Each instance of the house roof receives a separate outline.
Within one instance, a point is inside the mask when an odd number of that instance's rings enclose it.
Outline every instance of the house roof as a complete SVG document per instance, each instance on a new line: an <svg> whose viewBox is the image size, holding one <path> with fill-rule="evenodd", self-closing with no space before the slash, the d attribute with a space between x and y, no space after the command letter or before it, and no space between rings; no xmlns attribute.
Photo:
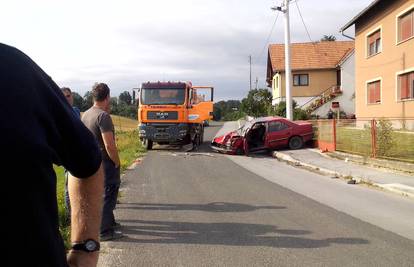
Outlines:
<svg viewBox="0 0 414 267"><path fill-rule="evenodd" d="M355 49L353 49L355 48L351 49L347 52L344 55L339 61L337 65L337 66L341 66L348 58L350 58L351 55L355 53Z"/></svg>
<svg viewBox="0 0 414 267"><path fill-rule="evenodd" d="M291 44L291 69L294 70L328 69L336 68L337 65L344 56L347 53L354 48L354 41L323 41L325 42L307 43L295 43ZM284 71L285 67L285 59L284 44L275 44L269 46L269 59L270 59L273 72L278 71Z"/></svg>
<svg viewBox="0 0 414 267"><path fill-rule="evenodd" d="M342 32L349 28L350 27L354 24L355 24L357 20L363 16L372 8L382 0L374 0L373 2L358 14L350 21L344 26L340 29L340 32Z"/></svg>

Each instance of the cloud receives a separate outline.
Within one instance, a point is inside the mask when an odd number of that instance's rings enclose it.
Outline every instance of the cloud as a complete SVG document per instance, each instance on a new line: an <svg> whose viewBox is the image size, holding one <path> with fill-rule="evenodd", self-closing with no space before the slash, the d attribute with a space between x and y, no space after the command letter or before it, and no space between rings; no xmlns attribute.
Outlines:
<svg viewBox="0 0 414 267"><path fill-rule="evenodd" d="M58 84L68 86L83 94L97 81L107 82L115 95L123 91L138 87L141 82L159 80L190 80L199 85L209 84L216 87L216 100L244 97L249 88L249 71L248 56L253 55L252 77L259 79L259 87L265 87L267 51L266 39L277 14L269 9L280 1L266 0L262 1L250 0L183 0L169 1L165 0L151 1L85 1L75 0L68 2L47 0L41 1L27 1L24 10L16 1L4 0L0 16L0 25L13 25L2 32L3 41L16 46L24 51L52 76ZM325 34L337 34L340 28L370 2L370 0L345 0L336 2L317 0L297 0L305 21L314 40L318 40ZM308 41L307 37L295 5L291 4L291 30L293 42ZM281 14L270 39L270 43L283 43L283 20Z"/></svg>

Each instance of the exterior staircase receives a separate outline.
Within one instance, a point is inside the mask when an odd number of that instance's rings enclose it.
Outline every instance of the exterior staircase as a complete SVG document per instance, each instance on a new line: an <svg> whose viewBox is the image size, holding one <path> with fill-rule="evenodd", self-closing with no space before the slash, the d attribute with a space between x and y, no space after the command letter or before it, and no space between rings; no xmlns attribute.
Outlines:
<svg viewBox="0 0 414 267"><path fill-rule="evenodd" d="M325 104L339 96L342 95L342 91L341 86L337 85L335 85L330 87L324 91L319 95L314 97L300 107L300 108L304 108L307 113L310 114Z"/></svg>

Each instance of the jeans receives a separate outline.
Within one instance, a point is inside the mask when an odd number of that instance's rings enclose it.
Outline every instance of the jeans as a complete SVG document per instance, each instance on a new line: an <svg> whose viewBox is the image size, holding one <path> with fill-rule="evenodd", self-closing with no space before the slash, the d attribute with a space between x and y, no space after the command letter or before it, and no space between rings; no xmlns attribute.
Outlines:
<svg viewBox="0 0 414 267"><path fill-rule="evenodd" d="M109 231L113 231L113 227L115 223L115 219L113 211L115 209L119 190L119 185L108 185L103 189L105 190L104 195L104 199L102 215L101 229L101 233L104 233Z"/></svg>
<svg viewBox="0 0 414 267"><path fill-rule="evenodd" d="M115 220L113 212L116 206L117 199L120 185L120 168L115 168L114 163L110 160L104 158L103 162L105 177L104 197L103 206L101 228L101 234L109 231L113 231L113 227L115 223Z"/></svg>

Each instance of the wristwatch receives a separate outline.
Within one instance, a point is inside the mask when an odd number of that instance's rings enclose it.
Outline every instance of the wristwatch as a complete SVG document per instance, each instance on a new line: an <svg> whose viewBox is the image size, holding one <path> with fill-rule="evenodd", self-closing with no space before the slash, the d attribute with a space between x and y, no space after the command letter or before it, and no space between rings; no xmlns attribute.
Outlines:
<svg viewBox="0 0 414 267"><path fill-rule="evenodd" d="M92 239L88 239L82 242L76 242L72 243L72 250L78 250L88 252L92 252L99 251L100 249L100 243Z"/></svg>

